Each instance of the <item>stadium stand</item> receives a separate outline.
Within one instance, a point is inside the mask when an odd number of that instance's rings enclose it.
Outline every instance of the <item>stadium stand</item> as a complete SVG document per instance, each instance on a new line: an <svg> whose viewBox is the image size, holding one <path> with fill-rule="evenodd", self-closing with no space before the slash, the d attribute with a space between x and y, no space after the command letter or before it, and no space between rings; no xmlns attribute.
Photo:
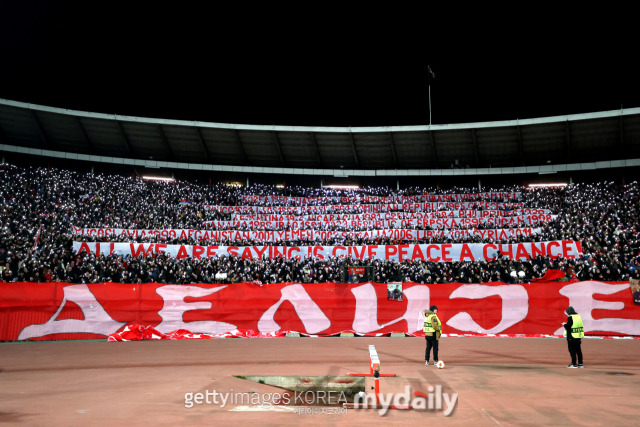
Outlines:
<svg viewBox="0 0 640 427"><path fill-rule="evenodd" d="M375 282L477 283L501 281L507 283L531 282L539 279L625 281L639 278L640 249L638 200L640 193L637 182L617 186L614 182L578 183L556 188L533 188L509 186L484 190L454 187L446 189L413 187L398 189L382 186L346 190L297 186L278 188L272 185L229 186L218 182L206 185L186 180L152 181L110 174L80 172L68 169L25 167L5 164L1 166L0 278L5 282L48 282L95 283L106 282L139 283L153 282L174 284L255 282L260 284L286 282L313 283L345 281L344 273L346 266L372 267ZM524 242L574 241L580 243L581 255L574 257L538 255L525 259L498 253L494 259L444 262L421 258L383 259L372 257L332 256L291 257L268 251L264 247L358 247L374 245L491 243L495 248ZM136 250L149 244L228 248L262 247L262 256L245 257L240 250L222 255L217 251L200 256L176 256L167 251ZM121 242L132 248L129 254L112 250Z"/></svg>

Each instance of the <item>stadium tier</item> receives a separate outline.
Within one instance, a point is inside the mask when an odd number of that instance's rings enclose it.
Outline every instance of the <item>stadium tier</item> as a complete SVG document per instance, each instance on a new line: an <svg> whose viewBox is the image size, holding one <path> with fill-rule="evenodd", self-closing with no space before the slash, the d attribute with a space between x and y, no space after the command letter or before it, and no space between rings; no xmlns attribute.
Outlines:
<svg viewBox="0 0 640 427"><path fill-rule="evenodd" d="M20 167L4 163L0 177L2 191L0 249L1 279L6 282L135 283L157 282L170 284L255 282L260 284L290 282L313 283L353 281L348 267L365 267L368 275L356 277L380 283L395 282L436 283L532 282L538 280L583 280L626 281L639 278L638 199L640 194L637 182L624 185L605 182L591 184L577 183L564 187L538 188L507 186L492 189L458 188L441 189L414 187L395 189L383 186L343 189L290 186L282 188L261 184L234 186L218 183L207 185L186 180L158 181L53 168Z"/></svg>

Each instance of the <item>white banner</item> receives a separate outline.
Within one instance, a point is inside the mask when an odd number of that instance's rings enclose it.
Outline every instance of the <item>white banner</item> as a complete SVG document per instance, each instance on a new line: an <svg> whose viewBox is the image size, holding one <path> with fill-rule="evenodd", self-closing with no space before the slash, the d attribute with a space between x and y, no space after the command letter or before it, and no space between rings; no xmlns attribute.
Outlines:
<svg viewBox="0 0 640 427"><path fill-rule="evenodd" d="M284 204L303 205L318 203L336 202L342 204L366 204L373 203L380 204L403 203L442 202L457 202L481 200L500 200L504 201L513 200L520 200L522 192L485 192L483 193L457 194L426 194L410 196L372 196L368 195L339 197L299 197L277 196L242 196L242 202L249 204L276 204L280 203Z"/></svg>
<svg viewBox="0 0 640 427"><path fill-rule="evenodd" d="M472 261L491 261L501 254L504 258L525 260L538 256L548 256L553 259L560 257L572 259L582 255L581 242L571 241L552 241L550 242L531 242L507 245L489 243L469 244L409 244L387 245L345 246L223 246L175 245L155 243L77 242L73 242L73 253L85 252L100 255L151 256L155 254L164 253L178 259L187 258L194 258L198 259L233 255L245 259L281 258L290 259L302 259L306 258L327 259L334 257L350 257L356 259L371 259L388 260L397 262L419 260L437 262Z"/></svg>
<svg viewBox="0 0 640 427"><path fill-rule="evenodd" d="M222 241L236 241L251 240L269 242L292 241L298 240L309 241L320 241L338 238L358 238L369 239L384 238L410 240L443 238L457 240L480 237L484 241L492 241L537 235L541 233L541 228L522 228L475 230L417 230L407 229L352 231L290 230L250 230L246 231L232 230L160 229L145 230L137 229L97 228L87 228L73 227L72 234L93 237L124 237L132 239L154 236L163 239L185 239L192 238L199 241L205 240Z"/></svg>
<svg viewBox="0 0 640 427"><path fill-rule="evenodd" d="M344 220L348 221L371 220L399 220L461 217L465 218L488 217L502 217L528 215L538 215L551 214L550 209L516 209L508 211L502 210L455 210L431 212L394 212L378 213L356 214L326 214L304 215L251 214L232 214L232 221L329 221Z"/></svg>
<svg viewBox="0 0 640 427"><path fill-rule="evenodd" d="M409 212L430 212L444 210L491 210L520 209L524 208L524 203L481 202L433 202L398 204L372 204L350 205L306 206L233 206L203 205L204 209L224 213L251 214L259 213L270 214L291 214L295 215L310 214L343 213L376 213L400 211Z"/></svg>
<svg viewBox="0 0 640 427"><path fill-rule="evenodd" d="M433 229L450 229L462 227L478 227L482 225L489 225L494 227L515 226L529 226L551 222L556 219L557 215L544 214L546 215L530 215L507 217L461 218L439 218L404 220L385 220L367 221L363 220L341 221L203 221L203 226L208 228L234 230L239 229L260 229L269 230L292 229L326 229L330 227L340 227L348 229L398 229L403 228L426 227Z"/></svg>

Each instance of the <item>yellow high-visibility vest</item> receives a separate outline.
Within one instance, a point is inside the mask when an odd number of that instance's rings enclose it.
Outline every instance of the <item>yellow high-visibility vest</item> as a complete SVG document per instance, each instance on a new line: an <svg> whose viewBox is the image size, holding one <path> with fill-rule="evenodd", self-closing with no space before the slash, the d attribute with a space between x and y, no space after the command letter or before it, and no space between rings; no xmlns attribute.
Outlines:
<svg viewBox="0 0 640 427"><path fill-rule="evenodd" d="M569 316L572 318L572 323L571 336L574 338L582 338L584 337L584 333L583 324L581 317L579 314L573 314ZM565 328L563 335L566 336L567 333Z"/></svg>
<svg viewBox="0 0 640 427"><path fill-rule="evenodd" d="M433 327L432 323L434 317L439 324L439 320L436 314L432 314L425 318L424 322L423 331L426 333L432 333L436 331Z"/></svg>

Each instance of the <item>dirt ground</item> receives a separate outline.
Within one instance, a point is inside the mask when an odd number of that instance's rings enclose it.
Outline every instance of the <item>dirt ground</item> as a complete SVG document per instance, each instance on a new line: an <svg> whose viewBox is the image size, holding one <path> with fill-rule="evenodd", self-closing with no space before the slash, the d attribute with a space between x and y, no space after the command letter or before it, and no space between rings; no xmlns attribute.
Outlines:
<svg viewBox="0 0 640 427"><path fill-rule="evenodd" d="M546 338L450 337L441 339L439 358L447 363L444 369L424 365L424 338L334 338L306 338L187 340L111 343L99 341L0 343L0 423L35 425L173 425L401 425L435 422L439 425L482 426L573 425L608 426L637 425L640 419L640 369L639 364L640 340L583 339L584 369L566 369L570 360L565 340ZM344 409L339 406L318 406L302 400L285 405L266 405L266 401L284 390L238 378L251 375L282 375L337 376L369 371L368 347L371 343L377 348L383 373L393 373L397 376L380 378L380 392L389 396L407 391L433 397L446 394L453 409L446 417L444 402L441 409L390 410L383 416L375 409ZM231 400L240 395L266 397L260 403ZM205 397L199 403L194 400L197 393ZM367 378L367 388L373 386L373 378ZM222 395L228 396L226 404L222 404Z"/></svg>

